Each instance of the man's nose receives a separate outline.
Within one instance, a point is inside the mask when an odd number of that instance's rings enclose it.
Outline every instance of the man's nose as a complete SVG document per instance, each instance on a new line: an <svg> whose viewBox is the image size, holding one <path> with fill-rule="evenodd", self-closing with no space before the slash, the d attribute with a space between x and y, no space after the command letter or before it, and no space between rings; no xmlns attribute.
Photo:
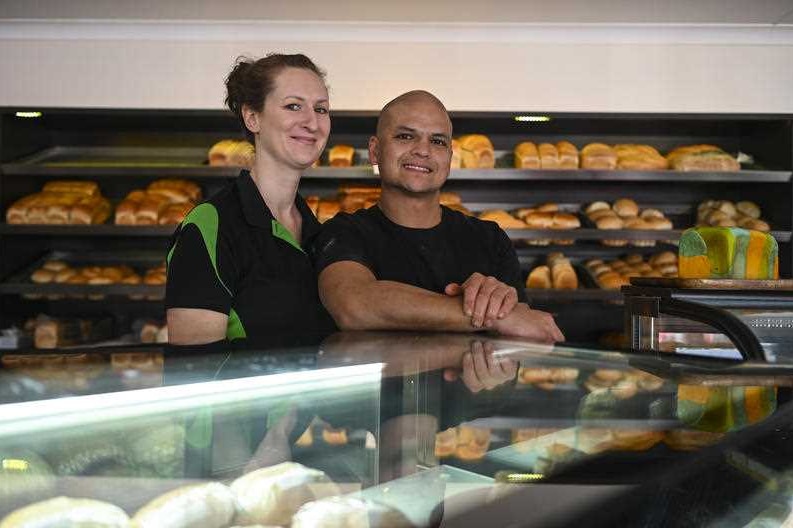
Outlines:
<svg viewBox="0 0 793 528"><path fill-rule="evenodd" d="M430 138L420 137L414 144L413 153L420 156L425 157L429 156L431 143L430 142Z"/></svg>

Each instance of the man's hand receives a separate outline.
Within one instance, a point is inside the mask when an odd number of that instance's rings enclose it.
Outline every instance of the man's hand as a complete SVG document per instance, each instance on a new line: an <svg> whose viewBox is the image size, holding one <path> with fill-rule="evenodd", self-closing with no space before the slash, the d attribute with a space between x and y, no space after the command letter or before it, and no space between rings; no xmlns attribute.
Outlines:
<svg viewBox="0 0 793 528"><path fill-rule="evenodd" d="M495 277L474 273L461 285L453 282L446 286L445 293L450 296L456 296L463 295L463 309L466 315L472 318L472 325L477 328L492 328L497 320L505 318L518 303L517 289L499 281Z"/></svg>
<svg viewBox="0 0 793 528"><path fill-rule="evenodd" d="M482 390L491 390L514 379L517 374L518 364L513 360L499 357L495 355L492 343L484 343L476 341L471 344L471 351L464 354L462 361L462 373L455 369L445 369L444 374L445 381L455 381L459 377L471 392L476 393Z"/></svg>
<svg viewBox="0 0 793 528"><path fill-rule="evenodd" d="M530 309L526 304L520 303L503 319L497 320L493 328L497 333L507 336L521 337L541 343L551 343L564 341L564 336L557 326L551 314L542 311Z"/></svg>

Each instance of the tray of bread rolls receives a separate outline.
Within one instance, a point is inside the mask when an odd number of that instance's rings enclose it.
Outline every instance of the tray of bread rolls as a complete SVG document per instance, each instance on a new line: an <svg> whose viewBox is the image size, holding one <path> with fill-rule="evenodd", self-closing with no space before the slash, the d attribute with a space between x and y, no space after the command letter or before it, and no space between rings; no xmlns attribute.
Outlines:
<svg viewBox="0 0 793 528"><path fill-rule="evenodd" d="M102 300L108 295L122 296L132 300L160 300L164 297L165 275L164 254L158 251L112 252L91 252L87 254L63 251L54 251L44 255L0 284L0 293L21 295L28 299L44 299L51 300L74 299Z"/></svg>

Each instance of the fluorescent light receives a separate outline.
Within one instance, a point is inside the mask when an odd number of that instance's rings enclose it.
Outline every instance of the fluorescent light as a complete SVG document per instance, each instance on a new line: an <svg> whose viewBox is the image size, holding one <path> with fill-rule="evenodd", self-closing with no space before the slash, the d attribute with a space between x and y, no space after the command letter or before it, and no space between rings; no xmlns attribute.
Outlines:
<svg viewBox="0 0 793 528"><path fill-rule="evenodd" d="M42 116L42 113L37 111L21 111L15 113L16 117L25 118L37 118Z"/></svg>
<svg viewBox="0 0 793 528"><path fill-rule="evenodd" d="M4 405L2 420L0 424L0 437L105 423L111 421L197 410L207 406L241 403L262 398L304 395L332 390L335 397L378 387L384 363L369 364L251 377L110 393L35 401Z"/></svg>
<svg viewBox="0 0 793 528"><path fill-rule="evenodd" d="M515 116L514 120L518 122L548 122L552 119L548 116L530 115L519 115Z"/></svg>

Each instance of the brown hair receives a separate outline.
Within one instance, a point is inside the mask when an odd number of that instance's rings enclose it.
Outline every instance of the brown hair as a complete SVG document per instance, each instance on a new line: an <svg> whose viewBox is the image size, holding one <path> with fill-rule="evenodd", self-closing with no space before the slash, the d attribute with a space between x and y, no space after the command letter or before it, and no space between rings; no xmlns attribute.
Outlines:
<svg viewBox="0 0 793 528"><path fill-rule="evenodd" d="M245 125L242 113L243 106L247 106L257 112L261 112L267 95L273 90L276 77L285 69L290 67L305 69L315 73L324 83L325 73L313 61L303 54L282 54L272 53L256 60L246 57L238 57L232 70L225 81L227 92L225 103L238 119L249 142L254 143L254 136Z"/></svg>

